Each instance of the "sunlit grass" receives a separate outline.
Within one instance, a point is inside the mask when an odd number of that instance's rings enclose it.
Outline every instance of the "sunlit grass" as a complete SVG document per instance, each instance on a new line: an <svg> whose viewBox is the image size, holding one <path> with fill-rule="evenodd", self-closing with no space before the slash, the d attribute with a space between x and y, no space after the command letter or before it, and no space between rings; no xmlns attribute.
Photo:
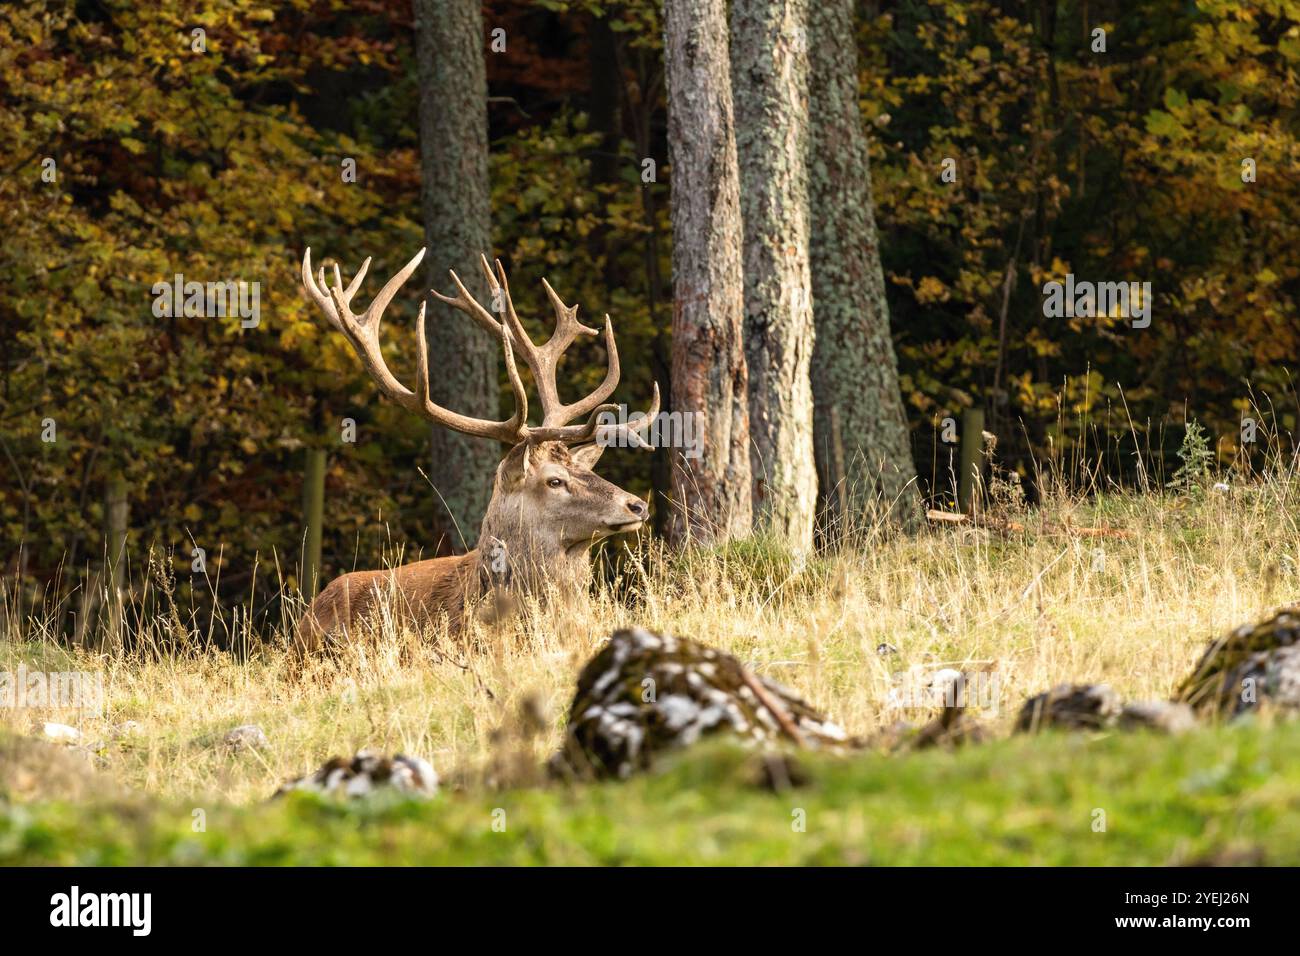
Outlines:
<svg viewBox="0 0 1300 956"><path fill-rule="evenodd" d="M1194 496L1120 494L1049 498L1040 507L992 517L1014 521L1014 531L944 524L906 535L876 524L861 528L850 545L799 557L766 540L671 554L649 541L624 547L617 575L580 608L537 613L496 630L479 625L455 643L438 632L417 633L390 619L335 660L294 661L284 636L234 635L248 653L232 654L176 639L174 617L139 621L135 651L71 649L56 639L54 622L6 611L0 665L103 672L107 700L103 714L0 708L0 734L30 736L45 719L73 724L94 753L100 782L89 793L28 772L25 788L0 778L0 793L19 803L64 798L93 801L96 793L174 805L232 807L262 802L283 781L364 746L425 756L469 798L493 782L513 787L543 781L518 769L539 766L559 742L576 674L613 628L629 623L691 636L734 653L755 669L797 690L854 734L865 734L902 716L885 702L901 671L963 665L996 671L998 696L981 716L1004 733L1023 699L1062 681L1107 681L1126 699L1168 698L1210 638L1300 597L1300 536L1295 479L1276 478ZM886 769L861 771L874 788L898 775L912 786L959 787L962 770L992 772L993 756L856 757L890 762ZM270 741L262 751L234 752L220 743L227 729L246 723L260 724ZM1074 760L1059 753L1083 745L1027 741L1002 746L1021 765L1042 745L1065 774ZM549 731L527 738L509 733L526 699L547 715ZM1152 759L1167 760L1182 744L1146 737L1143 744L1114 744L1134 765L1146 759L1124 747L1152 747ZM623 803L603 788L578 799L574 813ZM828 846L813 858L874 859L873 854ZM570 797L547 788L546 813L562 818ZM891 858L919 861L927 854L901 846ZM1048 848L1032 847L1022 859L1052 859ZM1106 745L1086 751L1090 762L1105 764ZM845 819L846 832L884 827ZM1223 748L1232 737L1203 745L1208 758ZM1105 529L1106 537L1083 537L1077 528ZM115 729L138 721L139 733L122 736ZM1170 790L1170 814L1185 812ZM698 793L702 814L715 798ZM629 857L658 858L646 848Z"/></svg>
<svg viewBox="0 0 1300 956"><path fill-rule="evenodd" d="M629 551L616 582L602 589L587 606L494 630L478 627L456 644L440 634L415 634L390 620L336 661L299 665L280 642L247 641L255 650L245 657L214 650L138 652L68 650L49 639L50 627L28 625L0 645L2 662L11 668L21 659L50 669L103 671L107 704L103 715L0 709L0 726L23 735L44 719L75 724L88 744L111 740L113 728L130 719L142 725L140 735L101 748L106 771L126 786L169 797L203 794L240 802L254 801L333 754L368 746L425 755L444 772L481 765L492 756L491 735L530 697L551 717L552 733L530 742L540 760L555 744L579 668L614 627L631 623L690 636L731 651L760 671L789 684L857 734L895 718L884 705L892 676L910 668L976 662L999 672L1002 707L989 718L1005 723L1023 698L1064 680L1107 681L1128 699L1169 696L1207 640L1300 595L1300 546L1293 485L1275 481L1193 500L1115 495L1096 503L1068 501L1019 516L1022 532L940 527L916 535L870 532L855 546L801 560L764 541L672 555L648 544ZM237 759L212 742L233 726L252 722L264 727L271 745L254 759ZM1093 524L1130 533L1128 537L1081 538L1064 527ZM898 649L895 656L876 653L882 643Z"/></svg>

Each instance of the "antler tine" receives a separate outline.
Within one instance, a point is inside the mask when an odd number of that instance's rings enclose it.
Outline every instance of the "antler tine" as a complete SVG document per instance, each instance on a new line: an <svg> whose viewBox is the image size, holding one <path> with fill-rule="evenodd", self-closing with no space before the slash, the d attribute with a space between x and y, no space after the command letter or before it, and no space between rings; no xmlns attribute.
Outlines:
<svg viewBox="0 0 1300 956"><path fill-rule="evenodd" d="M312 272L310 248L306 247L302 264L302 278L304 285L312 299L325 314L330 323L338 330L344 331L339 315L330 297L322 290L322 286L328 287L324 280L323 267L321 271L319 286L313 277Z"/></svg>
<svg viewBox="0 0 1300 956"><path fill-rule="evenodd" d="M444 303L466 314L482 327L495 336L499 322L469 292L454 270L449 270L449 275L457 290L457 296L453 297L444 295L436 290L430 290L431 294Z"/></svg>
<svg viewBox="0 0 1300 956"><path fill-rule="evenodd" d="M559 440L569 444L581 444L597 438L606 445L616 444L616 437L621 434L627 435L629 447L653 448L641 437L660 413L660 395L657 381L653 386L651 406L643 417L634 422L601 426L598 420L603 413L619 410L618 404L602 404L593 409L587 422L582 425L573 425L554 428L532 429L529 436L533 440Z"/></svg>
<svg viewBox="0 0 1300 956"><path fill-rule="evenodd" d="M372 261L372 257L367 256L363 262L354 278L345 291L345 300L350 304L351 300L362 283ZM420 257L422 257L424 249L420 251Z"/></svg>
<svg viewBox="0 0 1300 956"><path fill-rule="evenodd" d="M554 332L543 348L549 348L554 343L559 343L557 351L562 352L570 345L579 332L594 336L598 334L598 330L586 326L577 321L578 305L566 306L544 277L542 283L556 315L556 323Z"/></svg>
<svg viewBox="0 0 1300 956"><path fill-rule="evenodd" d="M557 415L563 415L565 422L579 418L603 403L612 395L620 380L621 374L620 362L611 319L607 313L605 319L605 340L607 352L607 371L602 383L590 394L576 402L557 410ZM599 334L594 330L589 330L594 334Z"/></svg>
<svg viewBox="0 0 1300 956"><path fill-rule="evenodd" d="M344 287L341 277L341 271L337 262L332 265L334 283L329 288L332 298L341 317L353 320L357 318L351 313L350 304L350 297L345 296L347 291Z"/></svg>
<svg viewBox="0 0 1300 956"><path fill-rule="evenodd" d="M543 427L558 427L585 415L606 401L617 387L621 373L611 320L606 314L605 335L608 360L606 376L597 389L579 401L566 405L559 400L556 373L559 358L573 342L579 333L597 335L598 331L577 322L578 306L567 307L544 277L542 283L556 315L555 331L545 345L535 348L535 363L530 363L536 380L544 414Z"/></svg>
<svg viewBox="0 0 1300 956"><path fill-rule="evenodd" d="M343 303L344 308L340 311L340 315L355 319L351 312L351 301L364 278L372 261L370 257L366 257L352 281L344 290L339 266L337 262L333 263L334 283L335 287L340 290L337 300ZM320 280L322 285L326 285L324 278L324 266L320 270Z"/></svg>
<svg viewBox="0 0 1300 956"><path fill-rule="evenodd" d="M516 364L509 330L503 321L499 328L508 376L514 395L516 411L510 422L516 427L521 441L527 434L528 428L527 424L528 410L527 394Z"/></svg>
<svg viewBox="0 0 1300 956"><path fill-rule="evenodd" d="M591 413L586 423L578 425L571 425L552 427L536 427L530 429L529 436L531 441L545 441L550 440L561 441L567 444L580 444L591 440L599 428L599 418L604 413L618 411L619 405L610 403L598 406Z"/></svg>
<svg viewBox="0 0 1300 956"><path fill-rule="evenodd" d="M499 258L495 260L496 272L494 276L485 256L481 256L481 265L494 295L499 292L502 297L504 321L508 323L510 332L515 338L517 346L523 354L530 369L535 372L537 365L537 348L528 335L517 315L509 289L507 275Z"/></svg>
<svg viewBox="0 0 1300 956"><path fill-rule="evenodd" d="M377 326L383 312L391 300L405 283L421 262L426 250L422 247L417 254L395 275L387 282L366 311L364 319L368 326L372 321ZM361 271L362 275L368 267L369 259L363 266ZM356 281L349 288L349 293L355 291Z"/></svg>
<svg viewBox="0 0 1300 956"><path fill-rule="evenodd" d="M304 285L332 324L346 336L368 373L382 392L399 405L437 424L468 435L515 443L526 437L526 397L511 355L506 358L516 400L516 413L511 419L501 422L464 416L439 406L429 397L428 347L425 332L426 305L422 301L417 321L417 376L416 391L409 390L392 375L383 357L379 336L380 323L385 309L422 260L425 250L421 249L403 268L387 282L360 318L351 313L350 304L372 260L367 259L352 282L345 289L336 264L334 285L327 285L322 267L316 279L311 276L310 250L304 255L303 270ZM504 335L504 327L490 321L494 335ZM320 289L327 286L329 297Z"/></svg>
<svg viewBox="0 0 1300 956"><path fill-rule="evenodd" d="M643 417L636 421L606 427L600 439L605 445L617 444L615 438L621 434L626 435L629 439L628 444L633 447L646 448L653 448L643 439L642 434L649 428L660 412L660 395L658 383L654 381L652 392L652 401L650 407Z"/></svg>
<svg viewBox="0 0 1300 956"><path fill-rule="evenodd" d="M416 355L416 380L415 397L421 409L434 405L430 396L429 365L428 356L428 344L426 336L426 303L421 301L417 318Z"/></svg>

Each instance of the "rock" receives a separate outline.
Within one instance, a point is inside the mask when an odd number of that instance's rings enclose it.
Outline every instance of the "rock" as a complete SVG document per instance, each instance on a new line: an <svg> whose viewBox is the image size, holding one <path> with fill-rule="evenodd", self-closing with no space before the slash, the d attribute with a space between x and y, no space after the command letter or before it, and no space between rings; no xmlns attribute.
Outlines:
<svg viewBox="0 0 1300 956"><path fill-rule="evenodd" d="M1118 728L1126 730L1151 729L1170 734L1179 734L1194 728L1196 724L1195 714L1189 706L1178 702L1160 701L1134 702L1125 705L1118 719Z"/></svg>
<svg viewBox="0 0 1300 956"><path fill-rule="evenodd" d="M625 777L650 766L660 754L691 745L705 737L726 733L759 746L782 741L811 748L834 748L847 744L845 732L787 688L750 672L734 656L692 640L634 628L615 631L606 646L583 667L570 710L565 744L551 762L552 771L563 776Z"/></svg>
<svg viewBox="0 0 1300 956"><path fill-rule="evenodd" d="M1200 682L1192 693L1193 705L1198 713L1235 717L1251 712L1263 705L1286 712L1300 711L1300 646L1288 646L1266 651L1256 651L1245 656L1235 666L1219 672L1207 681Z"/></svg>
<svg viewBox="0 0 1300 956"><path fill-rule="evenodd" d="M340 757L332 758L314 773L286 782L272 795L276 797L295 790L303 790L337 798L358 798L384 791L419 796L431 796L437 793L439 781L433 766L421 758L398 754L390 758L362 749L350 760Z"/></svg>
<svg viewBox="0 0 1300 956"><path fill-rule="evenodd" d="M1018 715L1015 725L1016 732L1033 732L1047 728L1074 729L1100 729L1114 725L1122 710L1122 702L1118 694L1106 684L1062 684L1027 700Z"/></svg>
<svg viewBox="0 0 1300 956"><path fill-rule="evenodd" d="M252 749L263 749L269 747L269 741L261 727L254 724L239 725L227 732L223 738L223 744L228 748L236 752Z"/></svg>
<svg viewBox="0 0 1300 956"><path fill-rule="evenodd" d="M80 740L82 735L77 729L65 724L45 721L42 725L41 734L45 739L52 742L69 744Z"/></svg>
<svg viewBox="0 0 1300 956"><path fill-rule="evenodd" d="M1189 705L1199 714L1234 716L1253 710L1264 703L1288 712L1300 710L1300 603L1280 609L1264 621L1239 627L1210 643L1190 675L1179 688L1177 699Z"/></svg>
<svg viewBox="0 0 1300 956"><path fill-rule="evenodd" d="M1289 712L1300 711L1300 646L1290 646L1267 652L1258 652L1252 655L1229 676L1227 687L1242 688L1241 693L1237 694L1238 712L1250 711L1261 703Z"/></svg>

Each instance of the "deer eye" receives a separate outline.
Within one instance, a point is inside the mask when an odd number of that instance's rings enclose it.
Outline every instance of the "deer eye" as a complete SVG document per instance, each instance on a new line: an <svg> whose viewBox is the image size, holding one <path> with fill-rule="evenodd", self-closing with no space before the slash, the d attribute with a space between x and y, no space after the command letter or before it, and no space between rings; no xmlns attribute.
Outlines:
<svg viewBox="0 0 1300 956"><path fill-rule="evenodd" d="M549 488L558 488L562 487L566 484L562 478L554 477L546 481Z"/></svg>

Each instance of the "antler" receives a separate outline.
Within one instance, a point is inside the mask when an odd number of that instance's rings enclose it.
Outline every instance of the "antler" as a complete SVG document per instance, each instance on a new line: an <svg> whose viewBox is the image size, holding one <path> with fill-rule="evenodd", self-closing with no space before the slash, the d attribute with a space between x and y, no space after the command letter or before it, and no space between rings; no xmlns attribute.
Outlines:
<svg viewBox="0 0 1300 956"><path fill-rule="evenodd" d="M560 401L556 381L556 370L559 359L580 333L595 336L599 332L577 321L578 306L566 306L546 280L541 280L556 315L555 331L544 345L535 345L522 326L513 305L503 264L497 259L495 275L485 256L480 256L480 263L495 302L501 303L503 318L500 323L470 294L454 271L449 274L457 290L455 298L430 290L439 300L467 314L479 324L505 336L507 355L518 349L534 378L543 414L542 424L537 427L525 426L526 437L531 441L555 440L577 445L595 438L599 427L601 439L609 444L617 433L627 434L633 446L646 447L640 436L660 410L659 391L655 383L650 413L641 421L615 426L598 426L601 413L616 410L618 406L604 403L613 393L620 379L620 364L611 320L607 313L604 328L608 359L607 372L601 384L584 398L567 405ZM572 425L567 423L589 415L586 424ZM508 334L496 331L508 328Z"/></svg>
<svg viewBox="0 0 1300 956"><path fill-rule="evenodd" d="M421 262L426 250L422 248L402 270L390 279L360 317L351 312L351 301L371 264L371 258L367 257L350 284L344 289L338 265L334 266L334 285L327 285L323 266L313 279L309 247L305 252L302 267L303 283L312 298L325 314L330 323L348 339L367 371L384 394L401 406L435 423L467 435L494 438L512 445L529 437L527 423L527 396L513 356L510 332L503 322L496 322L484 311L474 317L487 331L501 340L516 406L514 416L499 422L465 416L437 405L429 396L428 350L425 334L425 303L421 302L417 324L417 365L416 392L409 390L392 375L383 358L379 338L379 326L385 308Z"/></svg>

